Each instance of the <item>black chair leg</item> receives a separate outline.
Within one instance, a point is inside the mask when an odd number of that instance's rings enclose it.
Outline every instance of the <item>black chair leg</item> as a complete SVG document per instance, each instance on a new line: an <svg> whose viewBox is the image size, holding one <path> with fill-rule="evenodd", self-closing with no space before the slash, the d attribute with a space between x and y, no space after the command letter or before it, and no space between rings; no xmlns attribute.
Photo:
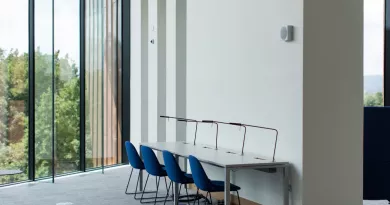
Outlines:
<svg viewBox="0 0 390 205"><path fill-rule="evenodd" d="M137 194L141 194L144 192L138 192L138 186L140 181L140 177L141 177L139 173L138 175L135 191L133 192L128 192L128 188L130 184L134 168L132 168L131 173L129 178L128 183L126 187L125 194L130 195L134 195L134 199L138 200L142 199L141 198L137 198ZM154 193L156 192L154 191L144 191L145 194ZM147 198L142 198L144 199L154 199L153 197L149 197ZM138 171L141 172L142 172L142 170Z"/></svg>
<svg viewBox="0 0 390 205"><path fill-rule="evenodd" d="M138 190L138 186L140 179L141 175L140 172L137 180L135 191L134 194L134 199L138 200L137 199L136 197L137 195ZM142 170L139 171L142 172Z"/></svg>
<svg viewBox="0 0 390 205"><path fill-rule="evenodd" d="M166 188L168 190L168 187L166 177L164 177ZM167 190L167 194L169 194L169 190L168 192Z"/></svg>
<svg viewBox="0 0 390 205"><path fill-rule="evenodd" d="M128 189L130 182L133 172L134 168L132 168L131 171L128 182L126 187L125 194L132 194L130 193L126 192L129 190Z"/></svg>
<svg viewBox="0 0 390 205"><path fill-rule="evenodd" d="M157 203L158 191L159 189L160 177L157 177L156 175L156 184L157 190L155 198L154 205Z"/></svg>
<svg viewBox="0 0 390 205"><path fill-rule="evenodd" d="M157 190L156 191L148 192L144 191L146 190L146 188L150 174L148 174L146 182L144 188L142 192L141 198L139 198L136 200L140 199L140 203L143 204L152 203L156 204L158 202L164 202L166 198L166 194L165 196L158 196L158 192L160 180L161 176L157 181L157 176L156 179ZM155 197L152 197L144 198L144 194L146 193L155 193ZM145 202L145 199L153 199L151 200L146 200ZM162 200L156 201L158 200L156 199L164 199ZM172 200L168 200L166 201L170 201ZM169 193L168 191L167 193Z"/></svg>
<svg viewBox="0 0 390 205"><path fill-rule="evenodd" d="M239 205L240 205L240 198L238 190L237 192L238 199Z"/></svg>
<svg viewBox="0 0 390 205"><path fill-rule="evenodd" d="M190 205L189 200L190 202L190 198L189 198L187 185L185 185L186 192L188 203L188 205Z"/></svg>
<svg viewBox="0 0 390 205"><path fill-rule="evenodd" d="M197 197L194 201L193 205L195 205L195 201L196 203L197 199L199 204L199 196L198 198L199 194L199 189L197 189L196 197L197 195Z"/></svg>
<svg viewBox="0 0 390 205"><path fill-rule="evenodd" d="M164 205L166 204L167 198L168 198L170 189L173 183L172 180L168 187L168 192L166 193L168 193L164 201Z"/></svg>
<svg viewBox="0 0 390 205"><path fill-rule="evenodd" d="M148 182L149 176L151 174L148 174L146 182L141 196L140 202L143 203L143 194L144 196L146 186Z"/></svg>
<svg viewBox="0 0 390 205"><path fill-rule="evenodd" d="M200 197L198 200L198 205L200 204ZM199 189L198 188L198 190L199 190Z"/></svg>
<svg viewBox="0 0 390 205"><path fill-rule="evenodd" d="M205 204L208 204L208 198L209 192L207 192L205 198Z"/></svg>

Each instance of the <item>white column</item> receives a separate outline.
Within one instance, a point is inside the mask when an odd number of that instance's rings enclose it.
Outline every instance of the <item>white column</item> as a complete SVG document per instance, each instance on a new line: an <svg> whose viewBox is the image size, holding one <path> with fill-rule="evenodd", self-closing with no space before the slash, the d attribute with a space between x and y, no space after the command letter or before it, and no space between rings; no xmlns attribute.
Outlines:
<svg viewBox="0 0 390 205"><path fill-rule="evenodd" d="M148 117L149 119L148 112L148 89L149 83L148 79L149 59L148 55L149 49L149 2L146 0L140 0L141 14L141 27L140 25L141 35L140 41L141 47L141 67L140 65L141 71L141 116L137 120L141 120L141 142L148 142L148 134L149 125ZM135 98L131 100L136 100Z"/></svg>
<svg viewBox="0 0 390 205"><path fill-rule="evenodd" d="M149 0L149 17L148 21L149 23L148 61L148 102L147 100L148 108L148 142L166 141L166 121L158 116L166 114L166 0Z"/></svg>
<svg viewBox="0 0 390 205"><path fill-rule="evenodd" d="M148 17L149 15L148 24L148 33L149 31L148 40L148 101L146 102L148 106L148 142L156 142L157 140L157 97L158 68L157 59L157 40L158 42L157 35L157 0L149 0L148 10L149 9ZM151 42L154 41L154 43Z"/></svg>
<svg viewBox="0 0 390 205"><path fill-rule="evenodd" d="M167 55L166 56L167 61L166 74L166 109L167 115L181 117L188 117L186 113L186 90L187 76L186 77L187 64L187 0L166 0L166 7L167 10L166 15L166 32L167 36L166 37L167 41L166 48ZM167 141L186 141L186 124L182 122L176 122L174 119L167 122L166 137ZM190 124L191 129L195 127Z"/></svg>
<svg viewBox="0 0 390 205"><path fill-rule="evenodd" d="M157 106L157 131L158 129L157 137L157 141L162 142L166 142L166 119L158 117L161 115L166 115L166 55L167 51L166 40L167 39L166 34L167 33L166 28L166 0L157 0L157 63L158 69Z"/></svg>
<svg viewBox="0 0 390 205"><path fill-rule="evenodd" d="M166 15L166 53L167 62L166 67L166 114L170 116L176 116L176 0L166 0L167 8ZM176 141L176 120L167 120L166 125L166 141Z"/></svg>
<svg viewBox="0 0 390 205"><path fill-rule="evenodd" d="M148 129L147 115L148 111L148 106L144 103L148 101L147 91L148 83L148 75L147 77L148 69L148 1L140 0L135 0L131 2L131 53L132 57L131 64L131 113L131 140L136 146L140 142L147 141Z"/></svg>
<svg viewBox="0 0 390 205"><path fill-rule="evenodd" d="M303 83L303 204L327 205L332 204L362 204L363 184L363 0L311 0L304 2L304 10Z"/></svg>
<svg viewBox="0 0 390 205"><path fill-rule="evenodd" d="M183 117L187 117L187 81L187 0L176 0L176 116ZM178 122L176 128L176 141L186 141L186 126L184 123Z"/></svg>

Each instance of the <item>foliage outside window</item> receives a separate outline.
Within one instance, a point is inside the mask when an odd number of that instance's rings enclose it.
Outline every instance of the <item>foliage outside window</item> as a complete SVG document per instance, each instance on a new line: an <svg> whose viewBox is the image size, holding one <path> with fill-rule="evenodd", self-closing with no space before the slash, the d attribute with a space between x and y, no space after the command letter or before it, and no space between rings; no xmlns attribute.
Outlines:
<svg viewBox="0 0 390 205"><path fill-rule="evenodd" d="M27 180L28 164L28 53L19 53L19 50L14 49L7 53L0 47L0 169L19 169L23 171L23 174L10 177L0 177L0 184L16 182L22 180ZM56 147L56 166L57 173L61 173L75 170L79 165L79 116L80 82L78 69L73 61L67 55L63 58L59 58L60 50L55 53L55 79L56 83L55 100L55 116L56 144L61 146ZM37 64L42 66L36 66L36 82L36 86L45 88L49 88L40 93L36 93L36 133L42 137L36 137L36 142L39 149L36 149L36 156L51 155L51 148L52 138L49 119L47 117L47 107L51 106L46 104L51 102L52 91L46 84L51 83L51 73L47 74L46 69L51 67L51 55L43 54L39 50L35 53ZM47 160L42 160L36 163L36 172L37 176L49 176L51 173L51 162ZM69 76L69 79L59 78L65 74Z"/></svg>

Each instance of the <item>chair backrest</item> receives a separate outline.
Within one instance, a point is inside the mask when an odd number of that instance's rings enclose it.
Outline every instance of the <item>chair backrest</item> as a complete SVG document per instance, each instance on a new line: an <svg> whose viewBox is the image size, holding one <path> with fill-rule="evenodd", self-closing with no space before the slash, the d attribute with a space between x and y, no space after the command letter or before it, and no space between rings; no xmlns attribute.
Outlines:
<svg viewBox="0 0 390 205"><path fill-rule="evenodd" d="M184 174L181 169L172 153L171 153L168 151L163 151L163 157L165 166L169 179L177 183L185 183L186 178Z"/></svg>
<svg viewBox="0 0 390 205"><path fill-rule="evenodd" d="M206 174L199 160L195 157L191 155L189 157L190 166L191 170L195 185L200 189L204 191L211 191L211 184L210 180Z"/></svg>
<svg viewBox="0 0 390 205"><path fill-rule="evenodd" d="M137 151L132 143L128 141L126 141L125 144L127 155L129 162L132 167L136 169L145 169L144 164L141 159Z"/></svg>
<svg viewBox="0 0 390 205"><path fill-rule="evenodd" d="M165 171L162 168L155 154L151 148L145 146L141 146L141 153L143 158L146 171L150 174L154 176L164 176Z"/></svg>

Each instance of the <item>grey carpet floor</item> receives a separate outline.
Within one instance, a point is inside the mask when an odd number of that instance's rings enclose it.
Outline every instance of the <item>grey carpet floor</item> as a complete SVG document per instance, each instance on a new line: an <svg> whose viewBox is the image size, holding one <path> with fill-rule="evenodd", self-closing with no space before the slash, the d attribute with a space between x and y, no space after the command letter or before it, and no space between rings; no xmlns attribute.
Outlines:
<svg viewBox="0 0 390 205"><path fill-rule="evenodd" d="M54 184L49 181L41 181L0 188L0 205L119 205L140 204L139 201L134 200L132 196L124 194L130 172L130 167L128 166L115 167L117 168L106 169L104 175L100 172L90 172L69 176L57 178ZM155 190L155 179L150 178L148 184L147 190ZM138 172L134 172L132 182L129 191L133 191L134 190ZM162 191L161 191L160 195L164 195L165 188L165 184L161 178ZM173 204L172 201L166 204ZM154 183L150 183L152 179Z"/></svg>

